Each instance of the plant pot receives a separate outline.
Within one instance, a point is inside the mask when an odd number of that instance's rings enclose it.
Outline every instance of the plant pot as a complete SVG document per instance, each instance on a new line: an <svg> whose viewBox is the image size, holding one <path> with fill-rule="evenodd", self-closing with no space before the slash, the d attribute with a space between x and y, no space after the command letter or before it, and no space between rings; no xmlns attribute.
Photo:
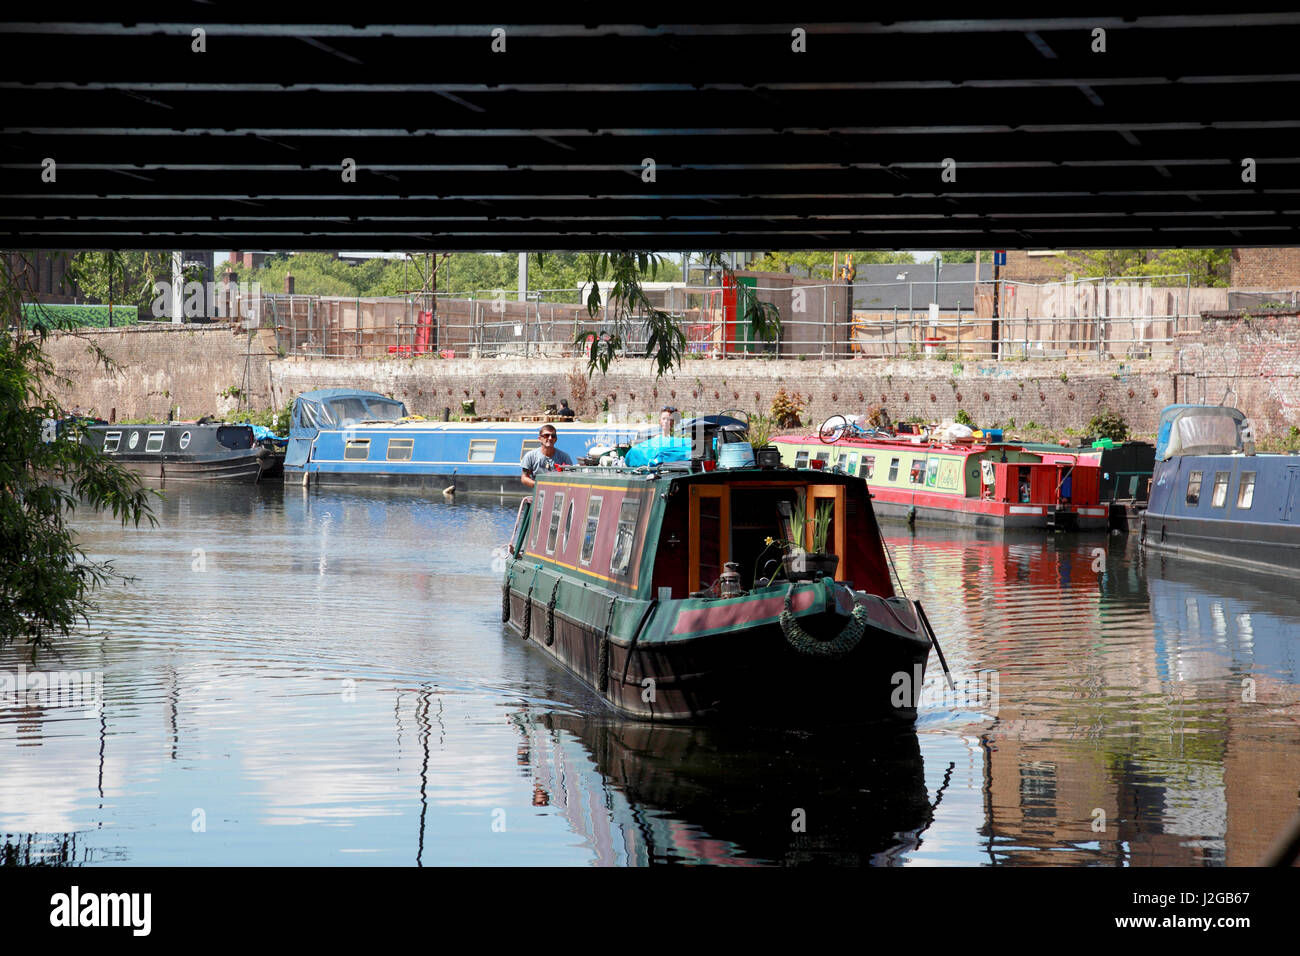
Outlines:
<svg viewBox="0 0 1300 956"><path fill-rule="evenodd" d="M838 555L818 552L796 552L783 556L782 560L786 575L792 581L815 580L828 576L834 578L840 560Z"/></svg>

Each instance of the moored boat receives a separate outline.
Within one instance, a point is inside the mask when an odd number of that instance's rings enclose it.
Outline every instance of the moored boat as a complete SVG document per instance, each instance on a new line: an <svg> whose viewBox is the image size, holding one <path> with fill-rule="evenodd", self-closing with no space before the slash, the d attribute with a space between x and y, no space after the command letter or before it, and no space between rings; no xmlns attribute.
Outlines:
<svg viewBox="0 0 1300 956"><path fill-rule="evenodd" d="M1105 530L1109 509L1099 501L1099 467L1091 460L1049 461L1015 443L943 442L897 437L840 437L829 445L815 434L774 438L784 464L796 467L810 466L859 476L869 483L876 513L885 517L902 517L910 520L1007 529Z"/></svg>
<svg viewBox="0 0 1300 956"><path fill-rule="evenodd" d="M635 718L684 721L718 717L785 722L855 720L883 715L912 721L932 638L919 604L895 593L866 483L854 476L802 469L745 467L695 471L685 461L647 469L581 467L540 475L532 498L522 501L510 542L503 592L503 617L514 632L535 643L589 685L617 710ZM799 508L804 519L802 543L811 550L818 510L826 523L822 570L799 571L799 555L782 558L780 542L798 538Z"/></svg>
<svg viewBox="0 0 1300 956"><path fill-rule="evenodd" d="M1149 504L1140 528L1143 548L1211 561L1222 562L1300 577L1300 456L1293 454L1253 454L1253 444L1244 437L1245 414L1227 406L1172 405L1163 409L1157 438L1155 470Z"/></svg>
<svg viewBox="0 0 1300 956"><path fill-rule="evenodd" d="M374 392L340 388L318 390L298 396L293 403L285 467L286 481L391 487L428 487L440 491L453 485L458 492L523 495L532 493L519 482L523 455L540 445L537 422L505 421L454 422L432 421L409 414L405 403ZM649 436L657 429L648 423L621 425L556 421L557 447L576 461L598 448L626 447Z"/></svg>
<svg viewBox="0 0 1300 956"><path fill-rule="evenodd" d="M83 440L123 466L145 477L164 481L217 480L252 483L279 475L283 459L271 440L256 438L254 426L246 424L172 422L163 424L94 424L83 427Z"/></svg>

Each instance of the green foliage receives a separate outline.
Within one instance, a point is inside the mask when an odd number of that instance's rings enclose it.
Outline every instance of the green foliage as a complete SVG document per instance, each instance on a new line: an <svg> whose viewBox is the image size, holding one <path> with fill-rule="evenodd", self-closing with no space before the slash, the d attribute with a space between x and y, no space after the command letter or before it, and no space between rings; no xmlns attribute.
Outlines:
<svg viewBox="0 0 1300 956"><path fill-rule="evenodd" d="M247 413L242 420L248 423L269 428L278 436L287 437L289 431L293 402L289 401L282 409L268 409Z"/></svg>
<svg viewBox="0 0 1300 956"><path fill-rule="evenodd" d="M1087 424L1084 429L1085 434L1093 435L1099 438L1109 438L1115 441L1122 441L1127 438L1129 430L1126 422L1120 414L1107 408L1095 415Z"/></svg>
<svg viewBox="0 0 1300 956"><path fill-rule="evenodd" d="M54 636L66 636L81 622L89 623L93 590L120 576L109 562L94 561L81 549L65 519L80 503L96 511L109 511L123 522L155 521L148 502L152 492L142 488L140 480L81 441L85 425L71 420L57 438L44 423L61 416L50 386L69 384L58 376L42 348L48 329L70 329L52 314L42 314L28 328L21 305L32 297L25 256L17 253L13 264L8 256L0 256L0 446L4 451L0 461L0 645L19 639L31 644L33 659L40 648L51 648ZM91 344L95 358L108 364L107 355Z"/></svg>
<svg viewBox="0 0 1300 956"><path fill-rule="evenodd" d="M954 418L954 422L960 424L973 427L976 423L964 409L959 409Z"/></svg>
<svg viewBox="0 0 1300 956"><path fill-rule="evenodd" d="M154 282L171 280L171 253L161 251L136 252L96 251L77 253L68 261L65 278L74 283L81 293L105 303L135 307L138 315L151 315L151 306L155 296L153 290ZM201 279L201 270L192 270L185 274L186 281ZM114 324L117 325L115 308Z"/></svg>
<svg viewBox="0 0 1300 956"><path fill-rule="evenodd" d="M748 431L748 441L757 449L767 444L775 428L775 423L773 419L758 413L750 415Z"/></svg>
<svg viewBox="0 0 1300 956"><path fill-rule="evenodd" d="M806 250L802 251L768 251L747 266L745 271L766 272L798 272L805 278L831 279L833 251ZM851 253L854 265L899 263L914 264L915 260L910 252L886 251L856 251ZM846 254L841 252L837 261L842 264L846 261Z"/></svg>
<svg viewBox="0 0 1300 956"><path fill-rule="evenodd" d="M1064 257L1067 269L1080 277L1133 277L1190 274L1192 286L1220 287L1229 285L1231 262L1231 249L1171 249L1159 250L1121 249L1117 250L1086 250Z"/></svg>
<svg viewBox="0 0 1300 956"><path fill-rule="evenodd" d="M53 325L61 328L84 327L114 327L138 324L138 310L136 306L118 305L66 305L23 303L22 313L25 324L32 329L38 324Z"/></svg>
<svg viewBox="0 0 1300 956"><path fill-rule="evenodd" d="M779 388L773 398L769 408L769 416L779 429L800 427L804 404L801 397L797 393L792 397L787 394L783 388Z"/></svg>
<svg viewBox="0 0 1300 956"><path fill-rule="evenodd" d="M829 526L833 512L833 501L823 500L817 503L814 515L813 550L818 553L824 553L826 548Z"/></svg>

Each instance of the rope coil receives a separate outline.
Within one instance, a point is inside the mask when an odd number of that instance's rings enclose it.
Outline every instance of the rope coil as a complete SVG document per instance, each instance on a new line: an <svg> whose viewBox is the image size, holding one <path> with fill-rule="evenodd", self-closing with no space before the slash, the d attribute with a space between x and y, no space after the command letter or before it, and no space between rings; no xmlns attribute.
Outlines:
<svg viewBox="0 0 1300 956"><path fill-rule="evenodd" d="M811 656L829 658L840 658L851 652L861 640L866 630L867 614L864 606L856 602L850 619L836 637L827 641L820 641L802 629L792 611L792 597L795 585L791 583L787 591L780 619L782 631L791 647L801 653Z"/></svg>

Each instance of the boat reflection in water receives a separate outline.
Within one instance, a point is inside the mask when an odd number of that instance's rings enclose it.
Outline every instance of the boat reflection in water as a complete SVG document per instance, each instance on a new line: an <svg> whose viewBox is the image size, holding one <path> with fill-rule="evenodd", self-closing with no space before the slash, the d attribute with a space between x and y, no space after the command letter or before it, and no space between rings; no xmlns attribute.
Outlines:
<svg viewBox="0 0 1300 956"><path fill-rule="evenodd" d="M744 865L899 865L919 846L933 817L916 732L894 726L881 727L879 734L800 733L763 741L736 728L659 725L574 714L523 711L510 717L520 734L519 765L532 778L534 806L554 808L593 851L596 865L611 866L669 863Z"/></svg>

